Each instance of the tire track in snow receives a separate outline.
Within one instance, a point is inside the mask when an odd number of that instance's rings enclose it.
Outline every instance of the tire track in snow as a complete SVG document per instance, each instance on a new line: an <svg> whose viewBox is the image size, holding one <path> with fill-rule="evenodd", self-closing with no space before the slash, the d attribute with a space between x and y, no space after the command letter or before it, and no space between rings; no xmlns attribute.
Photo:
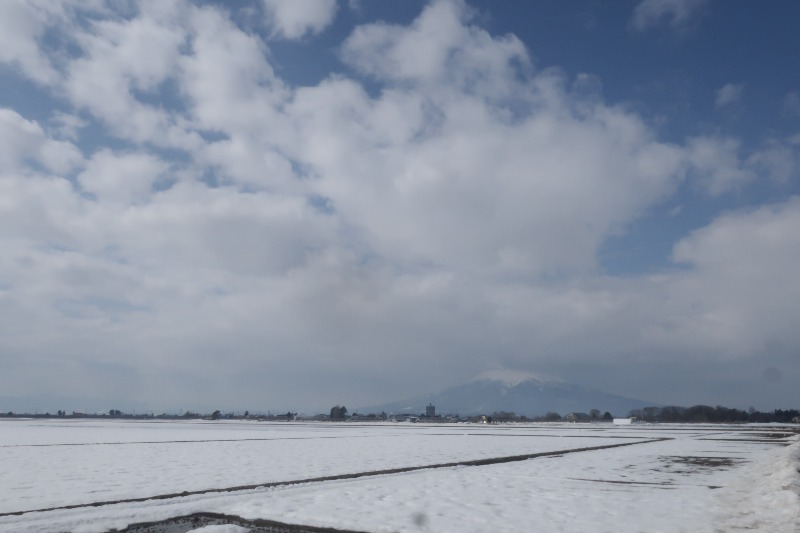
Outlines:
<svg viewBox="0 0 800 533"><path fill-rule="evenodd" d="M331 481L345 480L398 474L424 470L447 468L462 466L484 466L523 461L543 457L551 457L574 453L594 451L673 440L673 437L661 437L637 441L588 447L574 448L528 454L461 461L369 471L284 481L187 491L142 497L120 499L68 505L45 508L0 513L0 517L17 516L34 513L106 506L127 503L137 503L164 500L215 493L226 493L304 484L309 483L321 483Z"/></svg>

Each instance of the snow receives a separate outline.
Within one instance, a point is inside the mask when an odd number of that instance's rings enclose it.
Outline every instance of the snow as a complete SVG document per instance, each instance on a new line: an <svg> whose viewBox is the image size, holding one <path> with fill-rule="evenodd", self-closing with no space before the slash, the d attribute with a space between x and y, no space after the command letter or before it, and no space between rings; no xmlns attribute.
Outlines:
<svg viewBox="0 0 800 533"><path fill-rule="evenodd" d="M455 531L606 531L610 532L671 531L713 532L740 529L775 532L795 531L800 519L800 444L796 435L778 426L654 425L613 426L609 424L451 425L160 422L0 422L0 439L4 460L0 465L0 513L209 489L308 479L317 477L544 452L563 452L521 461L475 466L457 466L221 492L0 516L0 531L72 531L88 533L123 528L130 524L206 512L314 526L382 532ZM214 525L197 531L238 531ZM574 451L611 444L630 444L622 447Z"/></svg>
<svg viewBox="0 0 800 533"><path fill-rule="evenodd" d="M494 369L482 373L475 377L472 382L486 380L499 382L509 388L515 387L524 382L531 381L538 383L549 383L560 384L562 381L545 377L541 375L527 372L507 369Z"/></svg>
<svg viewBox="0 0 800 533"><path fill-rule="evenodd" d="M335 424L187 424L117 423L107 426L85 422L76 427L62 422L63 439L46 446L15 445L3 448L4 464L0 470L12 490L0 503L0 512L16 511L146 496L162 494L302 479L411 466L552 451L564 448L602 445L611 442L606 438L589 435L574 436L569 442L552 438L533 441L510 438L503 432L480 431L480 439L468 438L478 426L440 426L436 432L410 425L387 425L380 428ZM109 480L88 490L75 491L72 487L93 485L99 477ZM44 426L49 438L57 435L52 427ZM38 483L29 483L30 472Z"/></svg>

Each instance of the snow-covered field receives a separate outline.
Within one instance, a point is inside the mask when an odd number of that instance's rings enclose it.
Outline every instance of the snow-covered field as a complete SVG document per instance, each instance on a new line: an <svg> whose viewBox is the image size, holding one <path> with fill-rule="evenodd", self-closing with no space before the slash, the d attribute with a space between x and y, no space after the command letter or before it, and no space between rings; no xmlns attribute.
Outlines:
<svg viewBox="0 0 800 533"><path fill-rule="evenodd" d="M800 532L800 444L794 428L777 426L666 425L616 426L595 424L474 425L275 423L237 422L163 422L14 419L0 421L0 531L106 531L134 524L208 512L294 524L360 531L529 531L686 532L753 530L769 532Z"/></svg>

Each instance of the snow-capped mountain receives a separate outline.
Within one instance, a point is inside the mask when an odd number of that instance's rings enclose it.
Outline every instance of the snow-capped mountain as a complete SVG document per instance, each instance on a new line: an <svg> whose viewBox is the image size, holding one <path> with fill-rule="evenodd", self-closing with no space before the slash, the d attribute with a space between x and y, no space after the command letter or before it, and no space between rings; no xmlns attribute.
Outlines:
<svg viewBox="0 0 800 533"><path fill-rule="evenodd" d="M539 416L551 412L557 412L563 416L571 412L588 412L592 409L611 412L614 416L624 416L631 410L658 404L651 402L624 397L592 389L560 380L532 374L501 370L497 370L481 374L468 383L449 388L440 392L410 399L362 409L358 412L416 413L424 413L426 404L433 403L438 414L458 414L462 415L487 414L503 411L529 416Z"/></svg>

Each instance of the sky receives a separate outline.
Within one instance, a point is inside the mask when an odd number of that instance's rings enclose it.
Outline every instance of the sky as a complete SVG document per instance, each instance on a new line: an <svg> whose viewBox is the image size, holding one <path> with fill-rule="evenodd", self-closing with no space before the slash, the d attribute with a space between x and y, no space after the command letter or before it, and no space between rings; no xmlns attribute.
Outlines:
<svg viewBox="0 0 800 533"><path fill-rule="evenodd" d="M0 1L0 404L38 396L105 409L224 409L325 411L332 405L373 405L442 390L490 370L531 372L661 404L703 404L764 409L800 407L800 138L799 3L730 0L508 1L249 0L241 1Z"/></svg>

